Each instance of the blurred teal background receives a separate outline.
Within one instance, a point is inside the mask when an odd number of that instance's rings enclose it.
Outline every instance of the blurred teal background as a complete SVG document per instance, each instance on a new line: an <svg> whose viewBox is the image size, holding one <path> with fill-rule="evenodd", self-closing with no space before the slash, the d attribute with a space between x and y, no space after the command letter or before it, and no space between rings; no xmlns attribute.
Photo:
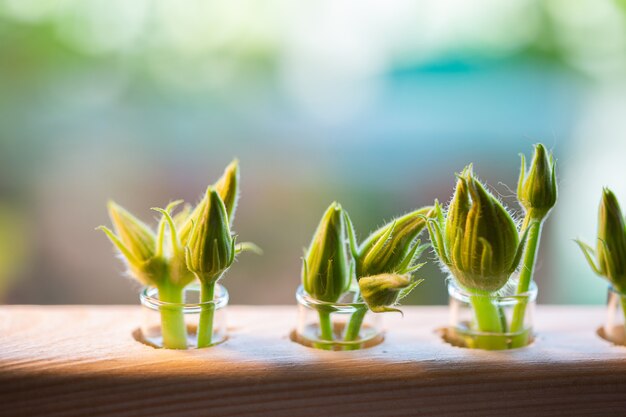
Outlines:
<svg viewBox="0 0 626 417"><path fill-rule="evenodd" d="M350 212L360 237L401 213L451 196L455 173L473 161L477 172L514 211L520 211L513 196L519 170L519 152L530 154L534 142L543 141L559 160L560 200L545 229L537 278L543 303L603 303L606 285L592 274L571 239L580 235L593 243L601 186L609 185L626 205L626 1L447 0L399 1L348 0L298 1L0 0L0 299L7 303L137 303L137 284L122 276L124 268L97 225L108 224L105 202L111 197L153 225L155 216L149 209L179 198L194 202L234 156L242 161L242 194L235 229L242 240L251 240L264 247L265 256L242 255L225 278L233 303L293 304L300 271L302 253L324 209L336 199ZM439 304L446 303L445 279L433 261L420 272L426 280L406 303Z"/></svg>

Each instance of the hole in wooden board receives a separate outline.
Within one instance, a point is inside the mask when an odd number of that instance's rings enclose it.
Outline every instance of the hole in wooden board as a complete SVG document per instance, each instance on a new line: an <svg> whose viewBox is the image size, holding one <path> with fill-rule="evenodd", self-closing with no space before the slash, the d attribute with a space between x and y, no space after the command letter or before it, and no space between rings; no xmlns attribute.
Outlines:
<svg viewBox="0 0 626 417"><path fill-rule="evenodd" d="M443 327L435 329L435 331L442 339L446 343L452 346L467 349L472 349L489 350L469 346L467 341L468 337L454 328L448 327ZM495 351L506 351L524 349L530 347L532 347L537 339L535 334L530 334L528 343L526 345L514 348L510 347L501 349L492 349ZM510 345L513 339L513 336L500 336L505 338L504 345Z"/></svg>
<svg viewBox="0 0 626 417"><path fill-rule="evenodd" d="M606 326L601 326L596 331L597 335L604 340L617 346L626 346L625 330L624 326L615 326L607 332Z"/></svg>
<svg viewBox="0 0 626 417"><path fill-rule="evenodd" d="M156 336L149 337L148 338L140 328L136 328L131 334L136 341L156 349L164 349L160 344L162 340L160 336L160 326L155 326L151 328L149 333ZM196 344L196 334L197 326L193 325L187 325L188 343L188 348L181 350L193 349L197 349ZM223 343L228 340L228 335L226 335L223 340L206 347L200 349L204 349L212 347Z"/></svg>
<svg viewBox="0 0 626 417"><path fill-rule="evenodd" d="M345 323L333 323L333 332L336 339L332 341L311 340L318 334L318 325L312 325L307 327L306 332L312 335L311 338L299 334L295 329L290 332L289 337L293 342L300 344L306 347L324 350L340 351L355 350L361 350L371 348L380 344L384 341L384 333L380 332L365 340L353 342L346 342L342 340ZM369 327L365 324L362 330L367 331Z"/></svg>

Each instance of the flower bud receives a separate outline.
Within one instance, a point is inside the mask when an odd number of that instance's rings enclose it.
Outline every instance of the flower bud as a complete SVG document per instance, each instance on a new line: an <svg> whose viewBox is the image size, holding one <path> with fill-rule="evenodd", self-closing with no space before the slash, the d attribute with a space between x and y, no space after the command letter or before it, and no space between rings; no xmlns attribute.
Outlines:
<svg viewBox="0 0 626 417"><path fill-rule="evenodd" d="M363 277L359 280L359 285L362 297L372 312L378 313L391 311L400 312L400 310L390 307L395 305L400 299L407 295L410 291L422 281L420 280L413 281L407 275L393 274L380 274L378 275Z"/></svg>
<svg viewBox="0 0 626 417"><path fill-rule="evenodd" d="M417 238L426 227L427 217L432 216L434 212L432 207L424 207L394 220L371 234L361 245L358 250L356 266L357 278L388 273L405 274L411 272L415 266L415 261L427 246L421 245Z"/></svg>
<svg viewBox="0 0 626 417"><path fill-rule="evenodd" d="M219 180L212 186L221 198L229 220L229 226L232 226L239 196L239 167L238 160L234 159L226 168ZM179 225L179 232L181 243L186 245L191 235L195 220L199 217L207 202L208 194L205 194L202 199L192 210L189 206L184 207L183 211L175 216L176 225Z"/></svg>
<svg viewBox="0 0 626 417"><path fill-rule="evenodd" d="M608 279L617 290L623 293L626 291L626 229L623 216L618 202L615 196L608 188L604 188L598 214L598 230L597 247L595 253L592 248L580 241L577 241L593 270L599 275ZM594 262L593 255L596 257L597 264Z"/></svg>
<svg viewBox="0 0 626 417"><path fill-rule="evenodd" d="M459 175L454 195L444 220L438 203L435 208L437 219L430 222L429 227L434 247L440 258L461 286L469 290L493 292L503 287L519 264L524 244L520 241L515 223L511 216L495 197L494 198L473 175L471 164Z"/></svg>
<svg viewBox="0 0 626 417"><path fill-rule="evenodd" d="M98 230L102 230L121 253L124 257L129 267L131 273L136 279L145 284L154 284L161 279L164 265L160 256L156 256L157 249L156 238L154 232L149 227L126 210L111 200L108 204L109 215L114 226L115 233L109 229L103 226L98 227Z"/></svg>
<svg viewBox="0 0 626 417"><path fill-rule="evenodd" d="M186 260L187 268L197 276L200 281L207 282L216 281L229 266L233 263L235 254L235 241L230 232L228 217L225 206L218 193L213 187L209 187L197 218L193 219L194 227L188 242L186 252Z"/></svg>
<svg viewBox="0 0 626 417"><path fill-rule="evenodd" d="M553 156L546 151L545 147L540 143L535 146L535 152L529 171L526 170L525 157L521 154L521 166L517 192L519 201L526 211L531 214L533 218L540 220L544 219L556 203L557 197L557 187L555 169L555 162Z"/></svg>
<svg viewBox="0 0 626 417"><path fill-rule="evenodd" d="M345 220L341 206L334 201L329 207L321 219L308 250L303 259L302 280L305 291L317 300L328 302L335 302L349 289L351 277L351 266L348 256Z"/></svg>

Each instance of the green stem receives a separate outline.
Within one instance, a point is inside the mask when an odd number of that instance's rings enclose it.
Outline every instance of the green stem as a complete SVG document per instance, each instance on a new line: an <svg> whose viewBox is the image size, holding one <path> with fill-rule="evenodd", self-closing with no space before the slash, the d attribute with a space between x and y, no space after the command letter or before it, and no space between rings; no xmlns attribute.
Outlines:
<svg viewBox="0 0 626 417"><path fill-rule="evenodd" d="M158 286L159 300L166 303L171 303L174 305L161 305L159 309L161 317L161 332L163 340L163 347L170 349L187 349L187 331L181 304L183 303L183 287L176 286L169 283Z"/></svg>
<svg viewBox="0 0 626 417"><path fill-rule="evenodd" d="M200 348L210 346L212 341L215 304L211 302L214 300L215 285L215 281L208 282L210 283L201 282L200 302L202 306L200 314L197 332L197 347Z"/></svg>
<svg viewBox="0 0 626 417"><path fill-rule="evenodd" d="M520 274L516 294L520 295L528 292L533 276L542 228L542 221L538 219L533 219L531 215L527 215L524 220L523 229L525 225L530 228L528 233L522 268ZM518 301L514 308L511 324L511 333L516 333L523 330L525 312L528 299L524 298Z"/></svg>
<svg viewBox="0 0 626 417"><path fill-rule="evenodd" d="M365 309L360 309L354 312L351 316L347 326L344 338L344 341L349 342L355 341L359 338L360 332L365 315L367 313L367 309L363 308ZM354 344L346 345L344 350L357 350L361 348L361 343L356 343Z"/></svg>
<svg viewBox="0 0 626 417"><path fill-rule="evenodd" d="M345 332L344 341L353 341L357 339L359 335L362 324L366 311L365 309L361 309L352 313ZM360 293L360 289L357 287L353 297L353 303L358 303L361 299Z"/></svg>
<svg viewBox="0 0 626 417"><path fill-rule="evenodd" d="M498 308L492 301L489 295L473 295L469 297L472 305L477 326L479 331L485 333L492 333L492 335L482 335L477 337L475 343L475 347L488 350L502 350L507 348L506 340L503 334L503 328L502 317ZM499 337L500 333L503 336Z"/></svg>
<svg viewBox="0 0 626 417"><path fill-rule="evenodd" d="M344 341L355 341L359 336L360 331L365 315L367 311L366 309L359 309L352 314L347 326L344 338Z"/></svg>
<svg viewBox="0 0 626 417"><path fill-rule="evenodd" d="M333 341L333 331L331 322L330 317L330 312L326 311L319 310L318 312L320 321L319 322L320 332L321 332L320 336L322 340L329 341Z"/></svg>

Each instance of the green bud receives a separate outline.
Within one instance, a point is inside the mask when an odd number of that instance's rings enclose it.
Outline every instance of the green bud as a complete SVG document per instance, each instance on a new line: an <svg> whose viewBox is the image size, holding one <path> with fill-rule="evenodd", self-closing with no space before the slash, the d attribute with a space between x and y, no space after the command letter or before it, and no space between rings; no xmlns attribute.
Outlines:
<svg viewBox="0 0 626 417"><path fill-rule="evenodd" d="M132 275L138 280L143 283L153 285L162 278L165 266L163 260L157 252L157 240L155 235L149 227L126 210L111 200L108 204L109 215L114 226L115 233L109 229L103 226L98 227L97 230L102 230L121 253L125 259Z"/></svg>
<svg viewBox="0 0 626 417"><path fill-rule="evenodd" d="M597 253L601 271L613 282L617 284L622 288L626 288L626 254L626 231L623 216L618 202L614 194L609 189L604 188L598 215L598 234Z"/></svg>
<svg viewBox="0 0 626 417"><path fill-rule="evenodd" d="M362 243L357 252L356 272L357 278L382 274L407 274L416 269L415 261L428 245L420 245L420 241L417 239L421 232L426 229L427 218L432 216L434 212L432 207L424 207L393 220L373 233Z"/></svg>
<svg viewBox="0 0 626 417"><path fill-rule="evenodd" d="M614 194L608 188L604 188L598 214L598 232L597 245L595 253L592 248L580 241L577 241L593 270L599 275L608 279L617 290L623 293L626 291L626 229L624 219L618 202ZM597 262L597 266L593 258L595 256Z"/></svg>
<svg viewBox="0 0 626 417"><path fill-rule="evenodd" d="M400 310L390 307L395 305L399 300L405 296L422 281L420 280L411 280L407 275L393 274L380 274L378 275L363 277L359 280L359 285L362 298L367 304L371 311L378 313L391 311L400 312Z"/></svg>
<svg viewBox="0 0 626 417"><path fill-rule="evenodd" d="M341 206L334 201L329 207L321 219L308 250L303 259L302 280L305 291L317 300L328 302L335 302L349 289L351 277L351 265L348 256L345 218Z"/></svg>
<svg viewBox="0 0 626 417"><path fill-rule="evenodd" d="M231 227L232 226L236 209L239 196L239 163L237 159L235 159L227 166L222 176L214 185L215 188L224 203L228 216Z"/></svg>
<svg viewBox="0 0 626 417"><path fill-rule="evenodd" d="M437 202L435 208L435 218L429 222L429 230L435 251L461 286L469 290L493 292L504 286L518 265L523 251L525 237L520 241L515 223L511 216L496 198L495 199L473 175L471 164L459 175L454 195L445 219Z"/></svg>
<svg viewBox="0 0 626 417"><path fill-rule="evenodd" d="M536 219L541 220L545 218L556 203L557 199L557 187L555 169L555 162L552 154L547 152L545 148L541 143L535 146L535 153L529 170L526 171L525 157L521 154L521 167L517 193L519 202L523 206L527 213L529 213Z"/></svg>
<svg viewBox="0 0 626 417"><path fill-rule="evenodd" d="M198 217L194 220L194 227L188 242L186 252L186 260L187 268L198 277L198 279L206 283L216 281L222 274L233 263L235 255L235 240L231 235L228 218L225 206L218 193L213 187L209 187Z"/></svg>
<svg viewBox="0 0 626 417"><path fill-rule="evenodd" d="M222 176L212 187L214 188L219 195L225 207L230 226L232 226L239 196L239 167L238 160L234 159L226 168ZM175 220L180 229L180 239L183 245L186 245L191 235L196 219L200 217L202 211L207 203L208 194L205 194L201 201L191 210L187 205L180 213L175 216Z"/></svg>

